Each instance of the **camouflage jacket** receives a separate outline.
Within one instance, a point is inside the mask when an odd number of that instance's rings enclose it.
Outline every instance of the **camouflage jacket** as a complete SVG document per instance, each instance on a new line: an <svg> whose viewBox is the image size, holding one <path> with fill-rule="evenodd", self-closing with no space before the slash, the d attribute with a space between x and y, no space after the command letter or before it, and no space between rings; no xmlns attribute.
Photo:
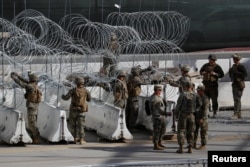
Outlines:
<svg viewBox="0 0 250 167"><path fill-rule="evenodd" d="M166 107L162 97L160 96L158 96L154 94L150 97L150 108L152 115L153 118L156 118L163 115L166 116L167 112L166 114L165 107Z"/></svg>
<svg viewBox="0 0 250 167"><path fill-rule="evenodd" d="M77 87L69 90L69 91L66 95L62 95L62 99L65 100L69 100L67 99L71 98L70 111L71 111L88 112L88 104L87 102L91 100L91 96L89 91L84 87Z"/></svg>
<svg viewBox="0 0 250 167"><path fill-rule="evenodd" d="M13 80L20 86L26 90L25 96L30 97L31 97L31 93L32 95L36 90L37 89L38 89L37 83L35 82L30 82L25 78L21 76L17 75L16 77L13 77ZM34 103L35 99L29 98L27 98L26 103L26 105L27 107L38 108L39 103L35 102Z"/></svg>
<svg viewBox="0 0 250 167"><path fill-rule="evenodd" d="M180 94L178 98L176 107L175 112L177 118L182 114L188 114L193 113L201 107L201 101L197 94L191 91L184 91L184 92Z"/></svg>

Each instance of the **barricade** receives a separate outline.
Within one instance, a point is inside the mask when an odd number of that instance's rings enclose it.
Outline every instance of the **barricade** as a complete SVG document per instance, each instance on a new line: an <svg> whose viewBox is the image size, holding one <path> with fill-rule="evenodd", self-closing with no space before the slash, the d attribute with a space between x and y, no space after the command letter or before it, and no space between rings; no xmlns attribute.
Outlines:
<svg viewBox="0 0 250 167"><path fill-rule="evenodd" d="M46 102L42 101L39 106L38 113L38 118L37 123L41 138L42 137L50 142L59 142L64 141L69 142L74 141L73 137L67 128L66 113L65 111L50 104ZM23 115L24 119L27 123L27 115L26 100L22 97L24 97L23 90L18 88L14 89L5 90L7 91L6 96L6 102L3 104L8 107L14 107L18 108ZM16 94L16 97L13 95Z"/></svg>
<svg viewBox="0 0 250 167"><path fill-rule="evenodd" d="M88 103L88 112L85 113L85 127L88 129L95 130L97 134L106 139L111 140L128 139L133 139L133 137L127 128L125 118L125 110L123 110L119 108L114 106L111 102L113 100L113 96L112 93L108 93L98 87L87 87L87 88L91 93L91 98L92 96L91 102ZM67 94L68 90L64 90L60 87L58 95L59 97L59 101L60 107L66 111L67 118L68 118L69 112L70 100L65 101L60 98L63 92ZM51 90L49 94L50 97L54 96L55 98L47 98L48 103L53 104L57 101L56 96L55 96L56 92L52 90ZM67 89L70 89L68 88L64 87Z"/></svg>
<svg viewBox="0 0 250 167"><path fill-rule="evenodd" d="M89 112L86 113L86 127L96 130L97 134L109 140L129 139L133 139L133 137L127 128L125 118L125 110L114 106L108 103L104 102L94 99L91 100L93 101L89 106Z"/></svg>
<svg viewBox="0 0 250 167"><path fill-rule="evenodd" d="M4 141L5 143L12 144L17 144L32 143L32 140L28 134L26 130L25 122L23 116L23 115L20 111L9 108L7 108L1 105L0 108L0 140Z"/></svg>

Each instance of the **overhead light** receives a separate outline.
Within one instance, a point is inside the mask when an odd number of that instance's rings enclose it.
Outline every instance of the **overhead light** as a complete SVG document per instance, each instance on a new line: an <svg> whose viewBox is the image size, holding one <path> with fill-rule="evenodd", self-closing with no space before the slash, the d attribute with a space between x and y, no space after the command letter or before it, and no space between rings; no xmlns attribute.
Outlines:
<svg viewBox="0 0 250 167"><path fill-rule="evenodd" d="M121 6L117 4L114 4L115 7L119 9L121 8Z"/></svg>

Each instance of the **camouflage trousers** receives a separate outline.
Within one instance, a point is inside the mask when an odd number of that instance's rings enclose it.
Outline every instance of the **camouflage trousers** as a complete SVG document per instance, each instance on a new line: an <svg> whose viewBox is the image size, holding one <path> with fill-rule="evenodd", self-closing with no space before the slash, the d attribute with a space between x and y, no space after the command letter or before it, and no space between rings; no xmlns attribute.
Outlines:
<svg viewBox="0 0 250 167"><path fill-rule="evenodd" d="M218 109L218 88L217 86L211 87L213 86L206 86L205 89L205 93L208 98L212 100L212 110L216 112Z"/></svg>
<svg viewBox="0 0 250 167"><path fill-rule="evenodd" d="M164 116L160 116L162 117L154 118L153 119L153 143L157 143L162 140L162 138L166 131L166 117Z"/></svg>
<svg viewBox="0 0 250 167"><path fill-rule="evenodd" d="M194 142L196 143L198 138L199 132L200 130L201 144L202 145L206 145L207 143L207 136L208 138L207 134L208 128L208 123L207 119L204 119L202 123L199 122L199 119L196 119L196 126L194 134Z"/></svg>
<svg viewBox="0 0 250 167"><path fill-rule="evenodd" d="M233 86L232 89L234 104L234 113L240 113L241 111L241 99L243 92L244 91L237 86Z"/></svg>
<svg viewBox="0 0 250 167"><path fill-rule="evenodd" d="M177 137L178 143L179 145L183 145L185 142L185 136L188 144L192 146L193 146L194 138L195 123L195 119L193 113L189 113L191 114L181 114L178 120L177 131Z"/></svg>
<svg viewBox="0 0 250 167"><path fill-rule="evenodd" d="M138 97L129 97L127 101L126 110L126 123L128 128L131 129L135 127L136 126L137 118L138 120L139 106L139 102Z"/></svg>
<svg viewBox="0 0 250 167"><path fill-rule="evenodd" d="M38 108L34 107L28 107L27 110L28 124L28 128L27 126L28 131L30 134L31 138L37 137L39 134L38 128L37 126L37 122Z"/></svg>
<svg viewBox="0 0 250 167"><path fill-rule="evenodd" d="M84 129L85 119L85 115L82 111L81 113L77 111L70 111L69 115L69 119L67 120L69 120L68 124L69 130L75 139L76 138L84 138L85 136Z"/></svg>

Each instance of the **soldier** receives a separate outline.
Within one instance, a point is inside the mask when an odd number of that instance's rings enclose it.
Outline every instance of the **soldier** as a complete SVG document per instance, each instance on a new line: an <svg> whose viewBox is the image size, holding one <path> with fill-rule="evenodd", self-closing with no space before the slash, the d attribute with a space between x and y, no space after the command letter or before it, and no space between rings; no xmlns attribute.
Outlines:
<svg viewBox="0 0 250 167"><path fill-rule="evenodd" d="M126 109L126 118L128 129L131 131L135 131L136 122L138 117L139 109L139 103L138 96L140 95L141 91L141 87L142 81L139 76L140 74L140 68L139 68L136 66L131 69L131 73L128 78L127 86L128 90L128 97Z"/></svg>
<svg viewBox="0 0 250 167"><path fill-rule="evenodd" d="M195 92L192 91L192 83L190 82L185 82L185 85L183 91L179 96L175 110L176 118L178 119L177 132L177 138L179 146L179 149L175 152L179 153L183 153L183 148L185 137L186 135L188 146L188 153L192 153L192 149L194 137L195 122L194 113L196 109L200 107L201 103L198 98Z"/></svg>
<svg viewBox="0 0 250 167"><path fill-rule="evenodd" d="M190 66L186 64L182 65L180 65L181 75L182 75L181 78L177 81L169 80L169 84L172 86L179 87L179 92L181 93L183 92L183 88L185 84L185 82L191 82L191 78L188 73L190 69Z"/></svg>
<svg viewBox="0 0 250 167"><path fill-rule="evenodd" d="M208 97L208 98L212 100L212 106L213 114L213 118L216 118L218 109L218 79L224 77L224 73L220 65L217 64L216 61L217 60L216 55L212 54L211 53L208 57L209 62L203 65L200 70L200 73L203 77L203 81L202 81L205 87L205 93Z"/></svg>
<svg viewBox="0 0 250 167"><path fill-rule="evenodd" d="M112 32L111 34L110 41L108 48L108 52L105 53L103 57L103 67L104 73L110 77L113 77L115 73L116 68L118 61L119 54L120 50L120 46L117 40L117 38L116 34Z"/></svg>
<svg viewBox="0 0 250 167"><path fill-rule="evenodd" d="M38 87L37 83L38 81L38 77L36 74L32 73L28 73L29 80L26 79L14 72L11 73L11 78L19 85L26 90L25 97L26 101L27 113L28 120L28 124L27 128L33 141L33 144L39 144L40 142L40 136L39 131L37 125L37 120L38 110L39 104L41 100L42 94Z"/></svg>
<svg viewBox="0 0 250 167"><path fill-rule="evenodd" d="M112 91L113 91L114 99L114 105L122 109L125 109L128 97L128 93L126 81L126 75L124 71L118 71L117 79L111 81L109 85L105 84L106 85L100 84L98 85L104 88L102 89L104 89L109 92Z"/></svg>
<svg viewBox="0 0 250 167"><path fill-rule="evenodd" d="M195 115L196 128L194 134L194 144L193 148L196 148L196 145L199 131L200 129L201 145L198 149L202 150L206 148L207 140L208 123L207 119L207 115L209 108L209 100L207 96L205 94L205 89L204 85L199 85L197 88L197 92L199 99L200 97L201 102L201 106L199 110L196 110Z"/></svg>
<svg viewBox="0 0 250 167"><path fill-rule="evenodd" d="M163 150L167 147L162 144L162 138L166 131L166 116L171 116L171 113L167 113L165 109L165 107L166 107L162 97L161 96L162 90L162 86L160 85L155 85L154 88L154 93L150 98L150 109L152 114L153 128L153 136L154 150Z"/></svg>
<svg viewBox="0 0 250 167"><path fill-rule="evenodd" d="M230 78L232 81L232 90L234 102L234 114L229 118L234 119L242 118L241 113L241 98L243 91L245 87L245 79L247 76L247 72L245 66L240 63L241 56L238 54L237 54L232 55L232 56L234 63L232 67L230 68L229 73Z"/></svg>
<svg viewBox="0 0 250 167"><path fill-rule="evenodd" d="M77 87L70 89L68 93L66 95L62 95L62 99L65 100L67 100L71 98L71 102L69 110L69 129L74 138L74 142L77 143L79 136L80 144L82 144L86 143L86 141L84 139L85 135L84 131L85 117L85 112L88 112L88 103L91 99L91 97L90 93L84 86L84 79L80 77L76 77L75 79L75 83L77 86Z"/></svg>

